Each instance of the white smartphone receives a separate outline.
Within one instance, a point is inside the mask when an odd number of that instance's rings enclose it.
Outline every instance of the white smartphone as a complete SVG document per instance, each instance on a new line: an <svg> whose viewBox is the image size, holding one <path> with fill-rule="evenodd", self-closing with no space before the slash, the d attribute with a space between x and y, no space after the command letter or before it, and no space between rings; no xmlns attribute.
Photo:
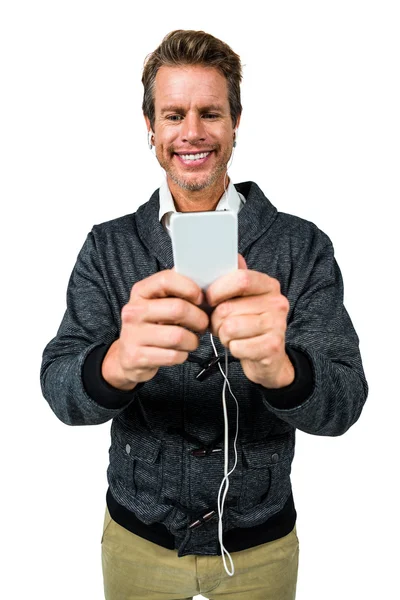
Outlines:
<svg viewBox="0 0 400 600"><path fill-rule="evenodd" d="M179 273L192 279L205 291L218 278L238 268L238 219L236 213L227 210L223 211L189 212L171 214L171 236L175 270Z"/></svg>

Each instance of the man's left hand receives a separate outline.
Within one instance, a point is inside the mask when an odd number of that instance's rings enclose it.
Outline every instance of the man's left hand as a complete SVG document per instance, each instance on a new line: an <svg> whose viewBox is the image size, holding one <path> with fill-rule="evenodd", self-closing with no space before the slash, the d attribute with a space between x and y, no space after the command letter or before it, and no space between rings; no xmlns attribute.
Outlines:
<svg viewBox="0 0 400 600"><path fill-rule="evenodd" d="M215 308L211 317L211 332L219 338L222 344L228 348L233 356L240 359L243 370L248 379L267 388L281 388L292 383L295 375L294 368L285 350L285 340L289 303L286 297L281 294L279 281L263 273L248 269L244 258L239 253L238 270L221 277L208 288L206 298L209 305Z"/></svg>

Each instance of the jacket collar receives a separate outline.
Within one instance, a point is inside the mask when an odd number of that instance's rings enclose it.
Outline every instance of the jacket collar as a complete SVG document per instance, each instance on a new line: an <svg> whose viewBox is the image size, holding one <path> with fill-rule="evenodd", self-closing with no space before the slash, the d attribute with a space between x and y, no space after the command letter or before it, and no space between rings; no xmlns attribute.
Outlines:
<svg viewBox="0 0 400 600"><path fill-rule="evenodd" d="M253 181L235 184L236 190L246 198L246 203L238 215L239 241L239 253L244 255L248 247L270 227L277 215L277 210L266 197L260 188ZM138 234L142 242L147 248L150 254L156 258L163 268L170 269L174 266L171 240L159 219L159 190L157 189L152 195L149 201L139 207L135 215Z"/></svg>

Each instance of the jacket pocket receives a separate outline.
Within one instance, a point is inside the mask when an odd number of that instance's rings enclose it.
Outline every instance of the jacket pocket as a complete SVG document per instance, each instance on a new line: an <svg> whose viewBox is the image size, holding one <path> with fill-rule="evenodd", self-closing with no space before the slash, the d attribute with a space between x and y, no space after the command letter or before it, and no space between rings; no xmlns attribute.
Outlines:
<svg viewBox="0 0 400 600"><path fill-rule="evenodd" d="M130 495L148 502L156 499L160 496L162 487L162 472L161 441L153 436L150 431L136 423L132 423L129 427L114 420L111 431L112 441L110 452L109 480L112 487L116 487L123 491L128 491Z"/></svg>
<svg viewBox="0 0 400 600"><path fill-rule="evenodd" d="M112 436L112 444L109 450L109 458L108 477L110 485L113 489L126 490L132 495L136 495L136 490L134 480L135 461L131 453L132 448L131 439L118 433Z"/></svg>
<svg viewBox="0 0 400 600"><path fill-rule="evenodd" d="M157 501L160 499L163 482L163 465L161 449L162 443L160 440L154 437L147 431L144 432L134 431L132 437L132 446L131 453L135 463L134 476L134 483L137 499L147 503L151 501Z"/></svg>
<svg viewBox="0 0 400 600"><path fill-rule="evenodd" d="M293 453L290 448L290 440L289 436L285 435L260 441L243 444L242 448L244 473L240 504L242 510L248 509L264 503L274 503L281 490L289 485L289 478Z"/></svg>

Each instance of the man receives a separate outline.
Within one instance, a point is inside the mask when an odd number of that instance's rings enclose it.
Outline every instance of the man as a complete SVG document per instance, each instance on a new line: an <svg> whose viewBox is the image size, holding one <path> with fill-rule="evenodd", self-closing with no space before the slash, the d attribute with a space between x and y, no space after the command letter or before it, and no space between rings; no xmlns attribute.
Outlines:
<svg viewBox="0 0 400 600"><path fill-rule="evenodd" d="M101 546L106 600L189 598L200 592L208 598L295 599L299 549L295 525L296 517L290 480L296 428L311 434L333 436L344 434L359 417L368 392L355 331L344 307L342 279L329 238L312 223L277 211L253 181L234 186L226 175L240 120L240 59L225 43L203 32L179 31L171 32L145 62L143 109L150 140L167 180L137 212L93 227L79 255L68 286L66 312L57 335L44 350L41 378L43 394L58 417L67 424L97 424L112 419L108 500ZM171 212L227 210L239 213L239 269L219 279L204 293L194 282L174 271L169 226ZM224 470L222 391L223 379L218 369L205 367L213 355L209 333L213 333L219 357L229 350L229 381L240 406L237 467L231 476L223 519L224 545L231 554L236 571L232 578L224 570L218 538L217 496ZM233 429L236 407L228 403L229 421ZM205 302L213 309L210 317L203 309ZM203 380L196 377L202 368L207 368ZM233 445L229 451L230 466L234 460Z"/></svg>

